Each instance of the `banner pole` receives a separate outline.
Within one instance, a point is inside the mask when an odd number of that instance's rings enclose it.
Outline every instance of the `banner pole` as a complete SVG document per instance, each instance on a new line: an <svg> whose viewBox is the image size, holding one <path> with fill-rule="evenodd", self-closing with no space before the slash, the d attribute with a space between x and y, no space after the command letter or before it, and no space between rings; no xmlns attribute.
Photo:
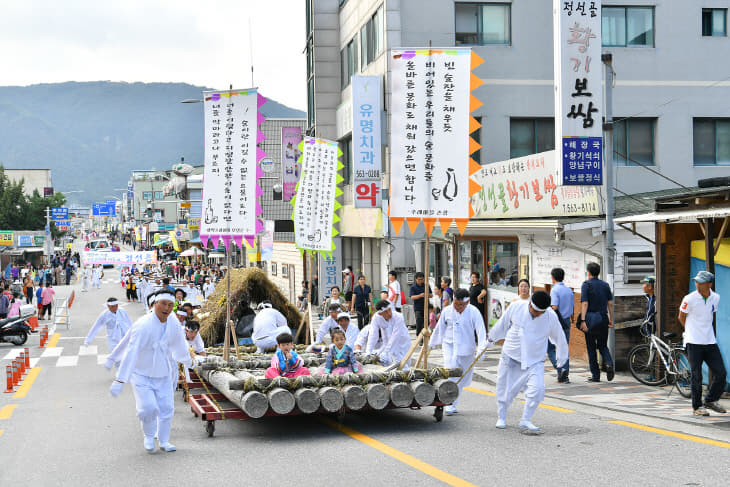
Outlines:
<svg viewBox="0 0 730 487"><path fill-rule="evenodd" d="M223 358L225 362L228 362L230 349L230 334L228 330L230 326L231 311L230 304L230 283L231 261L231 244L229 243L226 250L226 261L227 265L226 274L226 321L224 331L224 351Z"/></svg>

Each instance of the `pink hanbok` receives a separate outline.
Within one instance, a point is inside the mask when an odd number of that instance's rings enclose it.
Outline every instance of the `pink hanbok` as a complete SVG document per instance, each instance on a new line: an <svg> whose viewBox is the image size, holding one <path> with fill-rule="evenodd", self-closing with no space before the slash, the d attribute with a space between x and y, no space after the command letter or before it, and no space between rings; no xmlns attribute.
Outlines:
<svg viewBox="0 0 730 487"><path fill-rule="evenodd" d="M287 361L283 353L280 349L277 349L276 353L272 356L271 367L266 370L265 377L269 379L279 377L285 377L290 378L294 377L310 375L309 370L303 366L303 361L296 352L292 351L291 354L291 358Z"/></svg>

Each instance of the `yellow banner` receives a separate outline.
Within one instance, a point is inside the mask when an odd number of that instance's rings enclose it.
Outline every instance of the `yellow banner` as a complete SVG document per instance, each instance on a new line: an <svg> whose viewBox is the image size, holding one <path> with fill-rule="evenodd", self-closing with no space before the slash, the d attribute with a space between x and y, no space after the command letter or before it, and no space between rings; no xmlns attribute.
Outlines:
<svg viewBox="0 0 730 487"><path fill-rule="evenodd" d="M0 246L12 246L13 244L13 232L11 231L0 231Z"/></svg>
<svg viewBox="0 0 730 487"><path fill-rule="evenodd" d="M176 252L180 252L181 251L178 240L177 239L175 233L177 233L173 230L172 229L169 233L171 241L172 241L173 247Z"/></svg>
<svg viewBox="0 0 730 487"><path fill-rule="evenodd" d="M135 227L134 229L136 241L140 241L142 240L140 231L139 227Z"/></svg>

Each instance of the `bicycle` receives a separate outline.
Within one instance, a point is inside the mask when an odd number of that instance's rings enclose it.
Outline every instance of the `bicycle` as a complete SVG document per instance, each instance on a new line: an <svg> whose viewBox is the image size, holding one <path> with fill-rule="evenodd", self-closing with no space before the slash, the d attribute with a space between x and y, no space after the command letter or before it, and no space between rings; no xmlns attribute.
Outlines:
<svg viewBox="0 0 730 487"><path fill-rule="evenodd" d="M691 370L687 353L683 345L663 341L651 332L650 319L645 319L640 328L641 334L648 339L648 343L639 344L631 349L628 356L629 366L631 373L639 382L651 386L663 384L674 385L682 396L686 398L691 398ZM664 332L663 337L667 340L676 337L675 333Z"/></svg>

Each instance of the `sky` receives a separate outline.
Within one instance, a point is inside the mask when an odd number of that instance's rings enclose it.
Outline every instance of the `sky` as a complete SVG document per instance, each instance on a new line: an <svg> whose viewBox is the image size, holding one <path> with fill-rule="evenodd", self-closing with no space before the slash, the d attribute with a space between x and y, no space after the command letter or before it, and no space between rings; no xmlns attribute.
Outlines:
<svg viewBox="0 0 730 487"><path fill-rule="evenodd" d="M0 43L3 47L0 86L23 85L71 81L184 82L216 89L238 89L251 87L251 38L253 42L254 85L266 96L293 108L306 110L305 2L301 0L3 0L0 4Z"/></svg>

